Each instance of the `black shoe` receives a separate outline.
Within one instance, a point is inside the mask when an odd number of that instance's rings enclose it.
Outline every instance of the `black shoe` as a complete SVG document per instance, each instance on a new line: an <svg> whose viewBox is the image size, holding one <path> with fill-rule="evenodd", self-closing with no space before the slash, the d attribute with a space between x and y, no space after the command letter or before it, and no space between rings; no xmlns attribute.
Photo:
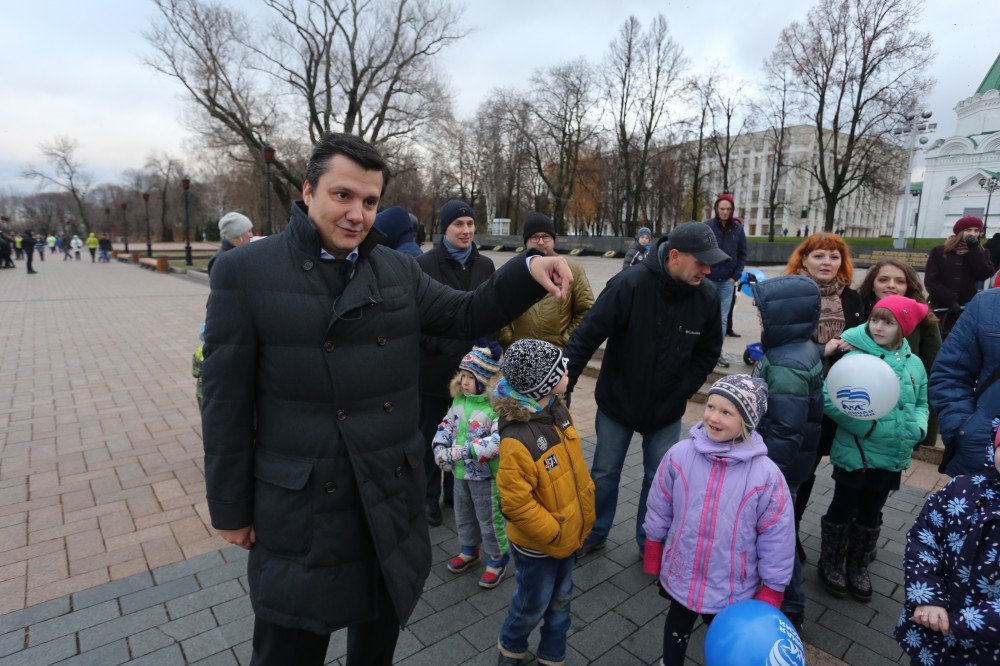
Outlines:
<svg viewBox="0 0 1000 666"><path fill-rule="evenodd" d="M594 551L603 549L607 545L605 541L594 542L586 540L585 541L576 554L579 560Z"/></svg>
<svg viewBox="0 0 1000 666"><path fill-rule="evenodd" d="M427 500L425 506L426 519L430 527L440 526L442 523L442 513L439 505L436 500Z"/></svg>
<svg viewBox="0 0 1000 666"><path fill-rule="evenodd" d="M727 331L727 336L729 337L738 338L742 338L741 334L737 333L734 331Z"/></svg>
<svg viewBox="0 0 1000 666"><path fill-rule="evenodd" d="M730 366L730 362L723 357L720 357L717 362L717 366L724 368L729 368Z"/></svg>
<svg viewBox="0 0 1000 666"><path fill-rule="evenodd" d="M519 658L511 657L500 653L497 664L500 666L519 666L523 664L523 660Z"/></svg>

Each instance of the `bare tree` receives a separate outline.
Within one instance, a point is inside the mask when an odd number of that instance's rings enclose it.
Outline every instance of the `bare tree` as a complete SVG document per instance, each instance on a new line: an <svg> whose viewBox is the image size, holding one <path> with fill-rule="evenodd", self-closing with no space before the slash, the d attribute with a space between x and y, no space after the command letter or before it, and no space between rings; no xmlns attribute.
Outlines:
<svg viewBox="0 0 1000 666"><path fill-rule="evenodd" d="M787 188L782 187L789 169L786 132L788 123L793 111L788 70L775 64L772 58L767 58L764 65L766 80L763 94L757 104L758 114L766 125L766 132L770 145L768 160L767 187L769 227L768 238L769 242L774 242L776 213L780 208L783 218L787 204L785 196Z"/></svg>
<svg viewBox="0 0 1000 666"><path fill-rule="evenodd" d="M53 141L40 144L39 148L52 167L53 172L47 172L29 165L22 171L22 176L34 179L45 185L51 185L68 193L73 199L81 222L88 233L90 232L90 223L87 213L87 200L93 181L92 174L83 170L83 164L75 155L79 142L67 136L58 136Z"/></svg>
<svg viewBox="0 0 1000 666"><path fill-rule="evenodd" d="M652 142L667 120L667 104L676 95L681 75L687 66L682 49L671 37L666 19L659 14L644 33L637 18L630 16L621 27L605 59L602 69L605 92L613 113L617 143L618 177L622 181L612 204L618 209L626 233L633 233L639 225L643 198L648 190L647 176Z"/></svg>
<svg viewBox="0 0 1000 666"><path fill-rule="evenodd" d="M557 232L564 233L564 214L572 196L578 170L581 148L596 134L596 126L591 116L595 104L593 74L591 67L582 58L537 72L531 77L531 89L526 98L531 100L509 110L508 117L518 123L525 141L528 158L536 174L547 189L552 208L552 216Z"/></svg>
<svg viewBox="0 0 1000 666"><path fill-rule="evenodd" d="M750 119L750 108L745 97L742 84L731 94L725 94L720 89L720 81L716 81L712 90L708 91L709 97L708 109L711 116L712 129L710 143L718 161L721 177L721 192L733 192L730 177L732 170L732 154L741 137L746 134Z"/></svg>
<svg viewBox="0 0 1000 666"><path fill-rule="evenodd" d="M174 238L173 225L168 223L171 207L175 199L170 196L172 190L176 189L182 175L182 165L180 161L161 151L147 156L146 168L150 175L150 189L158 194L156 198L159 203L159 224L160 230L159 237L161 241L172 242Z"/></svg>
<svg viewBox="0 0 1000 666"><path fill-rule="evenodd" d="M838 203L862 187L884 190L898 187L898 181L888 176L898 172L901 152L890 149L892 128L905 112L917 106L933 85L925 73L933 57L931 36L913 30L923 6L922 0L822 0L810 11L804 23L794 22L782 31L772 59L776 65L788 69L793 86L802 97L814 130L818 154L809 171L822 193L825 204L824 230L833 231Z"/></svg>
<svg viewBox="0 0 1000 666"><path fill-rule="evenodd" d="M690 213L688 220L701 219L704 209L703 199L705 195L704 181L712 171L706 166L706 153L712 148L708 145L712 132L711 118L713 99L719 75L715 69L702 77L690 80L686 86L697 109L689 118L681 123L686 129L686 133L690 138L680 157L688 172Z"/></svg>

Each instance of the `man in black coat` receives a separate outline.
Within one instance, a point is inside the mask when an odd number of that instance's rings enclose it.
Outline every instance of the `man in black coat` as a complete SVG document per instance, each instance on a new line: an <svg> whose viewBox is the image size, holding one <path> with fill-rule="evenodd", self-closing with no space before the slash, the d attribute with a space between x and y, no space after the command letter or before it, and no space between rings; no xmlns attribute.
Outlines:
<svg viewBox="0 0 1000 666"><path fill-rule="evenodd" d="M391 664L399 629L411 615L430 569L431 553L422 500L424 495L423 442L417 428L418 400L416 359L421 333L472 338L505 325L549 291L562 296L572 280L568 265L557 256L513 260L474 293L454 291L427 277L412 258L378 245L381 233L371 230L384 183L385 161L368 142L346 134L325 135L312 151L302 192L284 232L218 257L212 272L205 333L203 429L207 496L213 526L226 541L249 549L248 578L255 615L253 664L322 664L332 630L348 627L348 665Z"/></svg>
<svg viewBox="0 0 1000 666"><path fill-rule="evenodd" d="M427 477L425 512L428 525L436 526L442 525L442 515L439 501L443 492L445 504L452 504L453 477L450 472L441 472L434 460L433 443L438 427L451 405L450 385L461 360L471 349L474 339L459 340L427 335L422 338L420 346L420 375L419 379L420 413L419 425L425 441L424 467ZM472 207L460 200L450 200L443 205L440 212L441 237L437 245L417 258L417 263L426 274L444 285L463 291L473 291L493 275L495 268L492 260L480 254L474 240L476 219Z"/></svg>
<svg viewBox="0 0 1000 666"><path fill-rule="evenodd" d="M713 232L706 224L691 222L678 226L650 252L640 265L614 275L571 337L564 351L569 359L570 391L595 350L607 339L595 396L598 408L596 419L597 444L590 472L595 484L596 522L579 553L580 557L604 546L615 516L621 471L634 432L642 434L644 474L636 521L636 540L641 556L645 542L644 520L648 493L654 474L667 449L679 440L681 420L689 398L699 389L715 365L722 348L721 310L716 290L704 280L715 264L731 260L718 246Z"/></svg>

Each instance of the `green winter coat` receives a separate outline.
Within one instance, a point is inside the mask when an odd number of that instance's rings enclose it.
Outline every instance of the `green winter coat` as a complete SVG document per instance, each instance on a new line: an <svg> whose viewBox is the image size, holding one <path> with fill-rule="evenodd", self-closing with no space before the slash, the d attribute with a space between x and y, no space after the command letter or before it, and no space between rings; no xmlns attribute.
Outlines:
<svg viewBox="0 0 1000 666"><path fill-rule="evenodd" d="M825 390L824 413L838 424L830 455L831 463L847 472L862 469L878 469L897 472L909 467L913 448L925 437L928 419L927 375L922 362L910 349L908 342L904 339L898 350L884 350L868 335L866 323L845 331L840 337L858 349L847 355L865 353L879 357L889 365L900 380L900 397L895 407L887 414L876 421L859 420L848 416L835 407Z"/></svg>

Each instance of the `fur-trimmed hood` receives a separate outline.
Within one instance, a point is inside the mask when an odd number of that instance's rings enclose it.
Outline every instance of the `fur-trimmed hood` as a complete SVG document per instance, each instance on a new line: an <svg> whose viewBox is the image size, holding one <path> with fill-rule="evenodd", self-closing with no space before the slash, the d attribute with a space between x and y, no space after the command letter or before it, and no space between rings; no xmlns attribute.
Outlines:
<svg viewBox="0 0 1000 666"><path fill-rule="evenodd" d="M490 404L498 417L505 418L511 421L517 421L527 423L539 413L545 411L544 407L535 401L514 391L499 373L491 383ZM557 401L561 401L561 396L556 396Z"/></svg>
<svg viewBox="0 0 1000 666"><path fill-rule="evenodd" d="M449 385L449 393L453 399L463 394L460 382L460 376L461 370L457 370ZM478 394L491 403L491 397L501 377L500 373L497 373L485 386L482 394Z"/></svg>

